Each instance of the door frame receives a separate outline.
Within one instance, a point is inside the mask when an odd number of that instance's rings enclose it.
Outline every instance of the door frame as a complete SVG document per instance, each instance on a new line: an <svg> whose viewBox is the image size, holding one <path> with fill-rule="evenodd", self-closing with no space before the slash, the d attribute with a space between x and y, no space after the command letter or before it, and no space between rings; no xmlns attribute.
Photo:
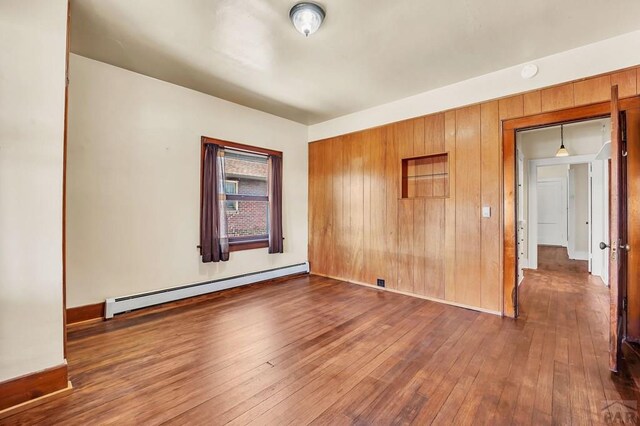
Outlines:
<svg viewBox="0 0 640 426"><path fill-rule="evenodd" d="M503 315L508 317L517 318L518 295L517 276L517 242L516 237L517 215L517 203L516 138L517 131L546 127L563 123L584 121L593 119L610 117L611 111L611 105L610 101L556 111L543 113L502 121L503 178ZM620 111L640 107L640 101L639 97L635 97L620 100Z"/></svg>
<svg viewBox="0 0 640 426"><path fill-rule="evenodd" d="M527 213L529 221L528 224L527 247L528 255L528 269L537 269L537 248L538 244L537 231L537 192L534 190L537 189L537 178L538 172L537 168L541 166L565 165L590 163L595 159L595 155L577 155L573 156L558 158L556 157L528 160L529 173L528 180L528 206ZM568 192L568 184L567 186L567 194Z"/></svg>

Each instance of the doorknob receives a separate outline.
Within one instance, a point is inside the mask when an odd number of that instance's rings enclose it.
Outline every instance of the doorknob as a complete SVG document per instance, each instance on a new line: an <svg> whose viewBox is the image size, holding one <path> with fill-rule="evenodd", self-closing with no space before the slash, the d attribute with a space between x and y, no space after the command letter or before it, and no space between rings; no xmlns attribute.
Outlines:
<svg viewBox="0 0 640 426"><path fill-rule="evenodd" d="M610 247L610 246L605 243L605 242L601 242L599 243L599 247L602 251L603 250Z"/></svg>

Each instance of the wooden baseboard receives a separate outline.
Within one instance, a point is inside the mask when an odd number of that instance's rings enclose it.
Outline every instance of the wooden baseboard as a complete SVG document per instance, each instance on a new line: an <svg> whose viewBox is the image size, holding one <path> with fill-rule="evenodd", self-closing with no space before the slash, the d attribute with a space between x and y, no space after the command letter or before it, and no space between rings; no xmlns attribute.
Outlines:
<svg viewBox="0 0 640 426"><path fill-rule="evenodd" d="M0 412L9 408L61 390L67 388L68 384L68 373L66 364L62 364L48 369L23 376L0 383Z"/></svg>
<svg viewBox="0 0 640 426"><path fill-rule="evenodd" d="M73 387L70 381L69 381L66 388L44 395L35 399L30 400L3 410L0 410L0 420L4 419L22 412L37 406L54 400L68 395L73 391Z"/></svg>
<svg viewBox="0 0 640 426"><path fill-rule="evenodd" d="M66 321L67 325L92 320L104 318L105 312L105 302L76 307L66 309Z"/></svg>
<svg viewBox="0 0 640 426"><path fill-rule="evenodd" d="M386 291L394 293L426 300L434 302L462 308L484 313L500 316L503 316L502 312L464 304L442 299L430 297L384 287L379 287L375 285L358 281L344 279L328 275L311 272L310 275L314 275L359 285L382 291Z"/></svg>
<svg viewBox="0 0 640 426"><path fill-rule="evenodd" d="M105 302L101 302L94 304L81 306L66 309L66 322L67 326L83 322L101 319L105 319ZM141 313L155 312L159 310L172 308L205 300L210 297L219 297L219 291L215 292L181 299L139 309L132 312ZM286 276L258 281L247 285L254 285L269 282L273 283L288 280L300 276L308 275L307 271ZM231 289L221 290L226 291Z"/></svg>

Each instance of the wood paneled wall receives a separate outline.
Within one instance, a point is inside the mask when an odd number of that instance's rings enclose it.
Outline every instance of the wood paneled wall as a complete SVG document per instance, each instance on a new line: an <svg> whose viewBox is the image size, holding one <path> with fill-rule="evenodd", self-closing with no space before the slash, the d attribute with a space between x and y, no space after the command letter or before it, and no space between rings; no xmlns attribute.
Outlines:
<svg viewBox="0 0 640 426"><path fill-rule="evenodd" d="M622 98L638 94L640 74L635 68L404 121L311 143L309 149L309 257L312 273L375 286L377 277L384 279L389 289L488 311L503 312L502 264L502 159L501 122L505 120L609 100L611 85L618 84ZM449 153L449 197L403 199L401 178L402 158L441 153ZM483 218L480 212L483 206L491 207L491 218Z"/></svg>

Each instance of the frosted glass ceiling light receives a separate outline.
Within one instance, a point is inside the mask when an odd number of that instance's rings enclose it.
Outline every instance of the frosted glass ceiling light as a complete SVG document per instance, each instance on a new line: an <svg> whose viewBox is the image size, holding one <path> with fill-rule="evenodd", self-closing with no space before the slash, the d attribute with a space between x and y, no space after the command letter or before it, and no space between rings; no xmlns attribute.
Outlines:
<svg viewBox="0 0 640 426"><path fill-rule="evenodd" d="M566 157L570 155L568 151L565 147L563 141L563 125L560 126L561 134L561 145L557 152L555 156L558 157Z"/></svg>
<svg viewBox="0 0 640 426"><path fill-rule="evenodd" d="M314 3L303 2L297 4L291 8L289 15L292 22L296 30L307 37L317 31L325 18L325 13L321 6Z"/></svg>

